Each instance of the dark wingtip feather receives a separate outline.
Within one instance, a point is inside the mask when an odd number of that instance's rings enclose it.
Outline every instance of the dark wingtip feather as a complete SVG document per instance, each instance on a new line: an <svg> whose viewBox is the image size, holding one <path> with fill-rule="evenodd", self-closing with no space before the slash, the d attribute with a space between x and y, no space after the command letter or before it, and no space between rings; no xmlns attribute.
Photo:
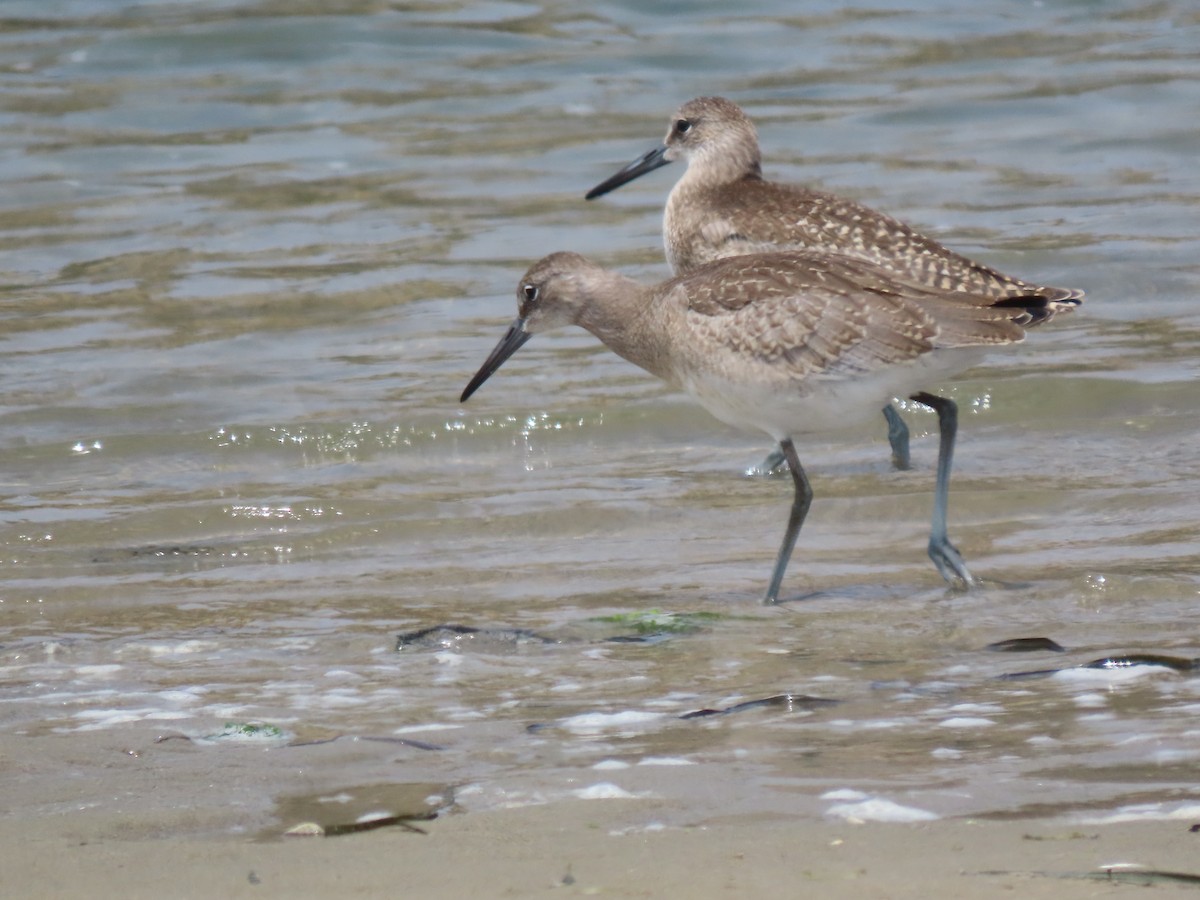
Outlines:
<svg viewBox="0 0 1200 900"><path fill-rule="evenodd" d="M1084 298L1084 291L1072 289L1040 288L1029 292L1006 297L992 303L993 308L1019 310L1020 314L1013 318L1016 323L1023 326L1032 327L1048 321L1060 312L1069 312L1082 303Z"/></svg>

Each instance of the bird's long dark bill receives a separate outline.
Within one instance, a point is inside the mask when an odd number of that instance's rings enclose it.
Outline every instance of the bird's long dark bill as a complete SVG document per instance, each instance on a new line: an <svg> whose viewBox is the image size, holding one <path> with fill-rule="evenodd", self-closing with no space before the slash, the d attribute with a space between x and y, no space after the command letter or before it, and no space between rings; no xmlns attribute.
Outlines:
<svg viewBox="0 0 1200 900"><path fill-rule="evenodd" d="M511 356L532 337L531 333L525 330L525 321L521 318L517 318L465 388L460 398L460 402L464 402Z"/></svg>
<svg viewBox="0 0 1200 900"><path fill-rule="evenodd" d="M665 158L666 147L665 145L648 152L616 173L608 179L590 190L584 197L589 200L603 195L649 172L666 165L671 161Z"/></svg>

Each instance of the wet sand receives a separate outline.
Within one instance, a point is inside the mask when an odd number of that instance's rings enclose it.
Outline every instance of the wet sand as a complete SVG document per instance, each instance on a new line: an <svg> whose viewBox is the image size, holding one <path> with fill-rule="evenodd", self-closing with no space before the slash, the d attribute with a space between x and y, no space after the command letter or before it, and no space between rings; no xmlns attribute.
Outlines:
<svg viewBox="0 0 1200 900"><path fill-rule="evenodd" d="M1171 871L1194 871L1199 836L1177 821L1078 828L1025 822L942 821L915 825L742 821L646 833L617 833L642 815L653 814L653 803L642 801L582 802L447 817L425 824L427 835L391 829L345 838L294 838L265 843L238 838L192 839L182 838L121 839L120 821L105 812L0 824L5 845L21 851L8 854L3 880L7 897L230 897L285 898L321 896L516 897L555 892L564 896L693 897L800 896L816 890L825 898L1011 897L1046 898L1111 896L1130 883L1095 877L1099 866L1131 862ZM1157 883L1159 892L1194 891L1196 885Z"/></svg>
<svg viewBox="0 0 1200 900"><path fill-rule="evenodd" d="M859 898L1011 897L1038 898L1107 897L1147 880L1121 865L1134 864L1161 871L1195 873L1200 836L1186 819L1085 826L1065 821L946 819L915 824L886 824L744 815L658 830L646 824L671 818L673 801L658 799L577 800L459 814L452 811L419 825L425 834L394 827L343 837L276 837L286 826L264 813L273 785L255 786L238 767L169 766L169 755L125 751L109 736L93 740L67 736L35 738L40 754L13 766L25 737L2 738L9 809L28 813L0 818L0 840L9 848L0 877L0 892L7 897L96 898L228 897L281 898L328 896L480 897L569 896L696 898L808 896ZM79 767L48 794L38 770L64 767L74 759ZM1196 886L1157 877L1158 897L1194 891ZM284 770L276 775L304 780L306 772ZM1102 870L1116 865L1111 881Z"/></svg>

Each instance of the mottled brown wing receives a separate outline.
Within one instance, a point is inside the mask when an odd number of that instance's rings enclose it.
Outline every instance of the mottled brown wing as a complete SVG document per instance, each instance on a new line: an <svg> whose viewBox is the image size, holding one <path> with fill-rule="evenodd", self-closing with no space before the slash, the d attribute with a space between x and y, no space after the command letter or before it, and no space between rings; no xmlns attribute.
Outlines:
<svg viewBox="0 0 1200 900"><path fill-rule="evenodd" d="M1049 319L1059 307L1037 288L1031 287L1024 293L1010 295L1002 299L961 289L938 289L862 260L851 257L824 255L819 262L827 277L837 278L849 295L871 294L891 298L906 309L917 308L937 325L932 345L936 348L965 347L1018 342L1024 338L1024 328Z"/></svg>
<svg viewBox="0 0 1200 900"><path fill-rule="evenodd" d="M939 328L935 320L918 304L904 297L873 267L847 267L841 259L835 264L818 254L769 254L726 259L706 267L681 282L687 293L693 326L706 332L711 340L729 347L734 352L777 366L783 362L796 378L819 373L862 373L917 357L934 349Z"/></svg>
<svg viewBox="0 0 1200 900"><path fill-rule="evenodd" d="M846 198L798 186L769 183L750 175L740 181L718 187L709 205L723 213L726 242L765 249L811 249L854 256L872 262L926 287L946 291L962 291L996 299L1035 294L1052 303L1075 306L1085 297L1081 290L1035 285L1009 276L955 252L890 216Z"/></svg>

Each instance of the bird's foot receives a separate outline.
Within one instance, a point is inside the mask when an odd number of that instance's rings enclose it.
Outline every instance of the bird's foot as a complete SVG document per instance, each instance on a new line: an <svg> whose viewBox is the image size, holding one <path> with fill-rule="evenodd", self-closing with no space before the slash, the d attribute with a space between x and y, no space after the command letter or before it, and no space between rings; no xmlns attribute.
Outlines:
<svg viewBox="0 0 1200 900"><path fill-rule="evenodd" d="M953 585L961 586L964 590L975 586L976 582L970 573L958 549L946 539L939 540L931 539L928 548L928 553L938 570L946 581Z"/></svg>

